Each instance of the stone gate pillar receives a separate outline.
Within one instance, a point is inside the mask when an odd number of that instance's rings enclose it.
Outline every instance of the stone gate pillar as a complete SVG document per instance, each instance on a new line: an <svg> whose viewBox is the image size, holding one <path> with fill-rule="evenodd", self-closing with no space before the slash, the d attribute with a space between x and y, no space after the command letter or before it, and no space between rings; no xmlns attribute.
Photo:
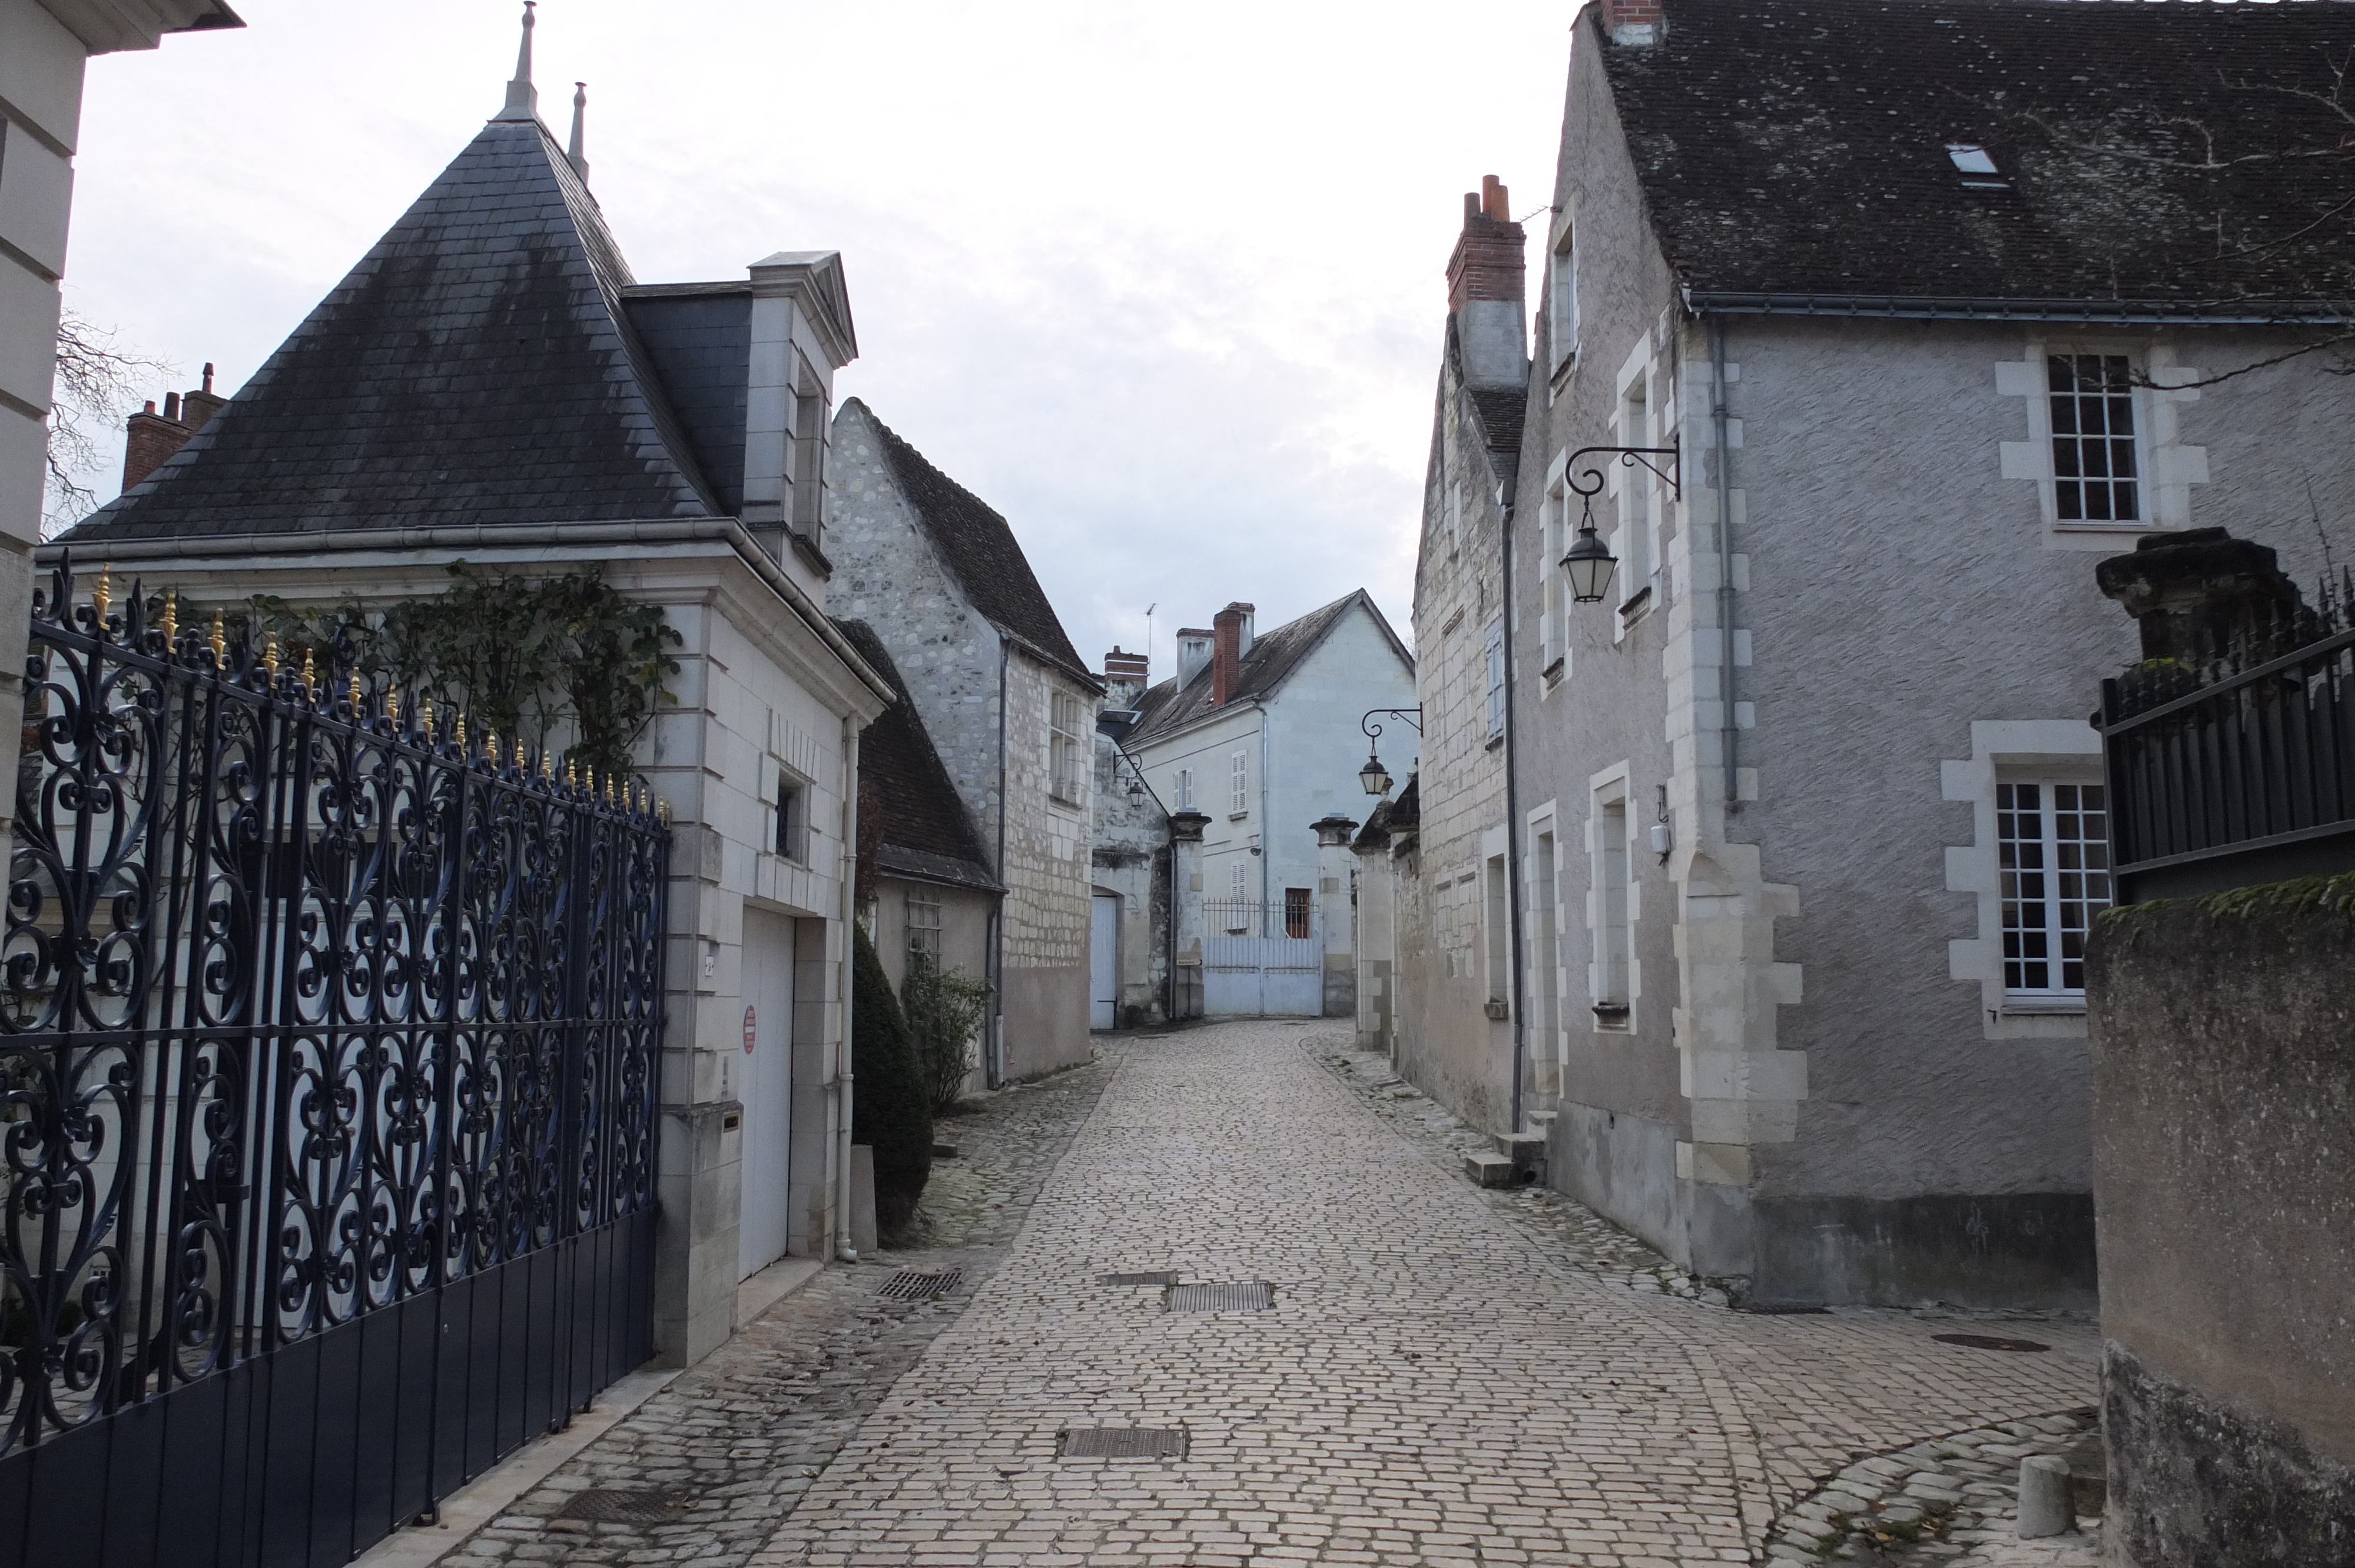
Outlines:
<svg viewBox="0 0 2355 1568"><path fill-rule="evenodd" d="M1350 843L1358 822L1336 813L1311 824L1318 838L1318 900L1323 928L1323 1016L1332 1018L1354 1017L1357 1011L1355 913L1352 885L1355 857Z"/></svg>
<svg viewBox="0 0 2355 1568"><path fill-rule="evenodd" d="M1171 970L1171 1020L1199 1019L1203 1014L1203 957L1204 926L1202 860L1204 830L1211 820L1205 813L1188 809L1173 813L1169 819L1171 836L1170 921L1176 952Z"/></svg>

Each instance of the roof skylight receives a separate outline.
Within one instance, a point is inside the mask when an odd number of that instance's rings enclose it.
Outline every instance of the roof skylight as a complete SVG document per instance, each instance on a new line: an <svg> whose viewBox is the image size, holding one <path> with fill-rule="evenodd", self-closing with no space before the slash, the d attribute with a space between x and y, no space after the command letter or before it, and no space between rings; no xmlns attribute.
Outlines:
<svg viewBox="0 0 2355 1568"><path fill-rule="evenodd" d="M1963 185L1970 189L2004 189L2009 188L1991 155L1978 143L1951 143L1946 144L1946 150L1955 169L1964 176Z"/></svg>

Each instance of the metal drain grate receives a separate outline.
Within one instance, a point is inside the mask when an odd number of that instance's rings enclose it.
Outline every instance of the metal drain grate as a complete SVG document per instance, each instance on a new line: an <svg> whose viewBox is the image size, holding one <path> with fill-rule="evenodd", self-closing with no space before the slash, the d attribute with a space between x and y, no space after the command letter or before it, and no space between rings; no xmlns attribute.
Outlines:
<svg viewBox="0 0 2355 1568"><path fill-rule="evenodd" d="M680 1521L694 1500L692 1494L668 1490L591 1489L577 1493L558 1511L558 1518L623 1523L660 1523Z"/></svg>
<svg viewBox="0 0 2355 1568"><path fill-rule="evenodd" d="M1165 1289L1163 1300L1165 1310L1203 1312L1270 1310L1274 1304L1274 1287L1263 1281L1231 1284L1173 1285Z"/></svg>
<svg viewBox="0 0 2355 1568"><path fill-rule="evenodd" d="M1163 1271L1106 1274L1099 1277L1098 1283L1109 1286L1147 1286L1163 1287L1178 1285L1180 1277L1179 1271L1167 1270Z"/></svg>
<svg viewBox="0 0 2355 1568"><path fill-rule="evenodd" d="M1933 1340L1938 1342L1978 1349L2020 1352L2039 1352L2048 1351L2050 1347L2041 1342L2021 1339L1999 1338L1964 1333L1933 1335Z"/></svg>
<svg viewBox="0 0 2355 1568"><path fill-rule="evenodd" d="M1185 1429L1134 1428L1066 1428L1058 1433L1058 1457L1066 1458L1094 1457L1119 1459L1185 1458L1188 1452L1188 1434Z"/></svg>
<svg viewBox="0 0 2355 1568"><path fill-rule="evenodd" d="M903 1269L893 1274L878 1290L877 1295L889 1298L911 1301L932 1298L954 1291L963 1280L961 1268L934 1273Z"/></svg>

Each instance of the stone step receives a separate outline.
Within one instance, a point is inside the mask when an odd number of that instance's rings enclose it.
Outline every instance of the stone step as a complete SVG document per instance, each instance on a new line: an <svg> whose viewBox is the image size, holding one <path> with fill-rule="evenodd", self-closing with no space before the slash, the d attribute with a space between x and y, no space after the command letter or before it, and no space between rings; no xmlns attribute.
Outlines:
<svg viewBox="0 0 2355 1568"><path fill-rule="evenodd" d="M1465 1174L1476 1185L1486 1188L1502 1188L1513 1185L1516 1171L1515 1161L1504 1154L1474 1153L1465 1155L1464 1164Z"/></svg>
<svg viewBox="0 0 2355 1568"><path fill-rule="evenodd" d="M1547 1136L1541 1131L1530 1130L1518 1132L1492 1134L1492 1140L1499 1152L1519 1162L1525 1163L1544 1157Z"/></svg>

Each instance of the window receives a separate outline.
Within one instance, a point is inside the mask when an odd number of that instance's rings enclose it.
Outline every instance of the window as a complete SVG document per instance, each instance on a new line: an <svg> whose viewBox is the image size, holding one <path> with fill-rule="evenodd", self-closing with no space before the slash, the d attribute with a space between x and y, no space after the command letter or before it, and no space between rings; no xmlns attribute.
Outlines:
<svg viewBox="0 0 2355 1568"><path fill-rule="evenodd" d="M1569 588L1560 563L1569 547L1568 490L1564 482L1557 482L1548 491L1542 512L1542 570L1541 653L1544 677L1554 680L1566 672L1568 647Z"/></svg>
<svg viewBox="0 0 2355 1568"><path fill-rule="evenodd" d="M1657 489L1651 471L1640 462L1625 468L1621 498L1623 524L1619 534L1620 579L1623 609L1629 608L1650 588L1655 552L1652 538ZM1646 382L1640 375L1625 394L1621 416L1621 440L1628 447L1647 447L1657 444L1651 440Z"/></svg>
<svg viewBox="0 0 2355 1568"><path fill-rule="evenodd" d="M1538 1052L1548 1058L1555 1055L1560 1022L1560 994L1555 893L1558 868L1555 835L1550 832L1540 832L1535 839L1529 902L1532 917L1529 938L1531 949L1529 969L1536 983L1534 1027Z"/></svg>
<svg viewBox="0 0 2355 1568"><path fill-rule="evenodd" d="M1487 736L1490 740L1500 738L1504 734L1506 726L1505 659L1503 618L1499 616L1489 622L1486 633L1486 660Z"/></svg>
<svg viewBox="0 0 2355 1568"><path fill-rule="evenodd" d="M2000 177L2000 171L1991 156L1983 146L1970 143L1947 143L1946 150L1954 168L1964 176L1961 183L1965 189L2009 190L2009 183Z"/></svg>
<svg viewBox="0 0 2355 1568"><path fill-rule="evenodd" d="M2111 903L2104 788L2097 784L2036 781L1998 781L1997 819L2006 992L2021 995L2078 995L2083 991L2083 946L2093 917Z"/></svg>
<svg viewBox="0 0 2355 1568"><path fill-rule="evenodd" d="M2079 354L2049 355L2048 367L2057 520L2062 523L2135 523L2142 518L2130 366L2126 355Z"/></svg>
<svg viewBox="0 0 2355 1568"><path fill-rule="evenodd" d="M1305 938L1311 935L1311 890L1304 887L1286 887L1284 891L1285 936L1292 938Z"/></svg>
<svg viewBox="0 0 2355 1568"><path fill-rule="evenodd" d="M1237 749L1231 756L1231 794L1230 811L1231 817L1240 817L1247 814L1250 801L1249 757L1246 750Z"/></svg>
<svg viewBox="0 0 2355 1568"><path fill-rule="evenodd" d="M1074 694L1057 690L1050 695L1050 793L1058 800L1076 803L1083 798L1085 783L1082 761L1080 701Z"/></svg>
<svg viewBox="0 0 2355 1568"><path fill-rule="evenodd" d="M779 779L774 852L781 856L798 861L806 860L806 787L790 775L781 773Z"/></svg>
<svg viewBox="0 0 2355 1568"><path fill-rule="evenodd" d="M821 541L824 530L826 457L831 421L825 385L805 357L796 353L796 378L792 392L793 418L793 467L790 521L794 530L814 543Z"/></svg>
<svg viewBox="0 0 2355 1568"><path fill-rule="evenodd" d="M1594 823L1594 903L1595 947L1593 1007L1598 1028L1627 1028L1630 1011L1630 926L1626 802L1625 796L1601 801Z"/></svg>
<svg viewBox="0 0 2355 1568"><path fill-rule="evenodd" d="M1575 357L1578 330L1577 263L1572 227L1566 224L1556 242L1551 260L1549 281L1548 324L1551 354L1550 371L1557 374Z"/></svg>
<svg viewBox="0 0 2355 1568"><path fill-rule="evenodd" d="M1190 810L1194 809L1194 773L1190 768L1177 770L1174 790L1178 810Z"/></svg>
<svg viewBox="0 0 2355 1568"><path fill-rule="evenodd" d="M1504 1016L1497 1009L1508 1002L1510 986L1509 913L1506 863L1502 856L1489 857L1485 867L1485 895L1487 981L1492 1016Z"/></svg>
<svg viewBox="0 0 2355 1568"><path fill-rule="evenodd" d="M906 895L907 952L911 959L920 959L937 965L941 956L942 904L935 897L911 891Z"/></svg>
<svg viewBox="0 0 2355 1568"><path fill-rule="evenodd" d="M1248 858L1240 856L1230 861L1229 896L1225 904L1223 920L1219 922L1230 934L1249 930L1254 913L1254 906L1251 895Z"/></svg>

